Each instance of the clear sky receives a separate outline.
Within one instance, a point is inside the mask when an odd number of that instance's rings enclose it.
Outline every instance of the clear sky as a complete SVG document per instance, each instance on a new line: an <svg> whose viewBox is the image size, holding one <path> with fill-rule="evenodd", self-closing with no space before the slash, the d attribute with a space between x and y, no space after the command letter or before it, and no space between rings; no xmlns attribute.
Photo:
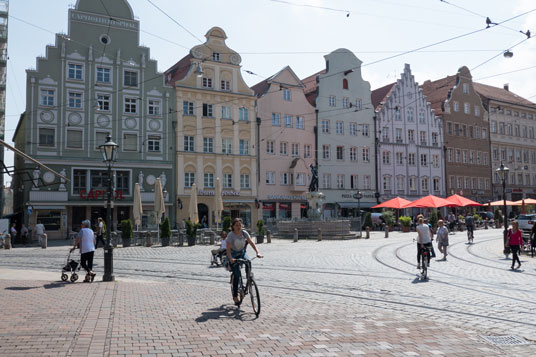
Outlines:
<svg viewBox="0 0 536 357"><path fill-rule="evenodd" d="M151 49L151 57L158 61L159 70L164 71L188 53L189 49L198 44L212 26L219 26L227 32L227 45L242 55L242 68L257 75L242 73L248 85L253 85L289 64L301 79L320 70L325 66L323 55L342 47L352 50L363 62L362 75L374 89L395 81L403 70L404 64L409 63L417 81L421 83L428 79L435 80L455 73L459 67L466 65L472 70L473 80L501 87L508 82L511 91L536 102L536 0L530 0L243 0L129 0L134 12L140 22L141 30L140 43ZM36 57L45 55L45 45L54 43L54 33L67 32L67 9L76 4L76 0L10 0L6 124L6 140L11 140L20 114L25 110L26 69L35 67ZM535 11L473 34L463 35L486 28L486 16L497 24L531 10ZM459 38L407 54L403 53L459 36ZM157 9L152 2L195 36L190 34ZM501 53L510 48L515 55L509 59L503 57ZM6 151L6 164L12 164L12 153ZM522 32L529 30L535 36L529 39Z"/></svg>

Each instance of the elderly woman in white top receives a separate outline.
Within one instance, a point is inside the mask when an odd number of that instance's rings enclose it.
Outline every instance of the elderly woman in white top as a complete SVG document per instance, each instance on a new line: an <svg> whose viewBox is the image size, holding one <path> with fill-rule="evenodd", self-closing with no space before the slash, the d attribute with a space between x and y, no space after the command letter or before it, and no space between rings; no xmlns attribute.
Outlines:
<svg viewBox="0 0 536 357"><path fill-rule="evenodd" d="M84 282L93 282L96 275L92 270L93 264L93 259L95 248L95 239L93 230L90 228L91 222L88 220L84 220L82 223L82 228L78 234L75 242L71 252L75 250L78 245L80 245L81 257L81 266L86 270L87 274L85 278Z"/></svg>

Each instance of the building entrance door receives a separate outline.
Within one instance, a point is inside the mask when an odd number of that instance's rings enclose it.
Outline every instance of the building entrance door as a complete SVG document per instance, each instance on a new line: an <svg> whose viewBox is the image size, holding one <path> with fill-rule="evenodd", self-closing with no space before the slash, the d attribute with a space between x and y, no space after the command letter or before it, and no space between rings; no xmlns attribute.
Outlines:
<svg viewBox="0 0 536 357"><path fill-rule="evenodd" d="M198 216L199 222L203 225L207 225L203 227L205 228L209 226L209 210L207 205L203 204L198 204Z"/></svg>
<svg viewBox="0 0 536 357"><path fill-rule="evenodd" d="M106 224L106 227L110 227L110 223L108 222L107 221L107 208L105 207L91 207L91 228L95 231L97 227L98 218L101 217ZM112 218L113 216L113 207L112 209Z"/></svg>

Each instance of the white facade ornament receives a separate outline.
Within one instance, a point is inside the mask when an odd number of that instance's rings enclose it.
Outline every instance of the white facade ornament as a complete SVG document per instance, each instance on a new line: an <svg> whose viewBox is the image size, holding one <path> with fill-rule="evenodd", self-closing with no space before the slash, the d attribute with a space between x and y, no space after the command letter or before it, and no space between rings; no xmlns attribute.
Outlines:
<svg viewBox="0 0 536 357"><path fill-rule="evenodd" d="M121 63L121 51L119 48L117 51L117 55L116 62L118 65Z"/></svg>
<svg viewBox="0 0 536 357"><path fill-rule="evenodd" d="M167 180L165 172L163 171L160 176L161 183L162 187L162 190L165 190L166 182Z"/></svg>
<svg viewBox="0 0 536 357"><path fill-rule="evenodd" d="M88 59L89 61L93 61L93 49L91 45L89 48Z"/></svg>
<svg viewBox="0 0 536 357"><path fill-rule="evenodd" d="M142 171L140 171L138 175L138 182L140 189L140 191L144 191L143 185L144 179L144 175Z"/></svg>
<svg viewBox="0 0 536 357"><path fill-rule="evenodd" d="M141 62L142 68L145 68L146 66L145 54L142 54L141 58Z"/></svg>
<svg viewBox="0 0 536 357"><path fill-rule="evenodd" d="M32 190L36 190L40 189L38 187L39 184L40 170L37 168L33 170L33 185Z"/></svg>
<svg viewBox="0 0 536 357"><path fill-rule="evenodd" d="M66 191L65 182L66 182L64 178L62 177L60 177L60 182L59 189L57 190L62 191ZM60 171L60 175L65 176L66 176L66 171L67 170L63 169Z"/></svg>

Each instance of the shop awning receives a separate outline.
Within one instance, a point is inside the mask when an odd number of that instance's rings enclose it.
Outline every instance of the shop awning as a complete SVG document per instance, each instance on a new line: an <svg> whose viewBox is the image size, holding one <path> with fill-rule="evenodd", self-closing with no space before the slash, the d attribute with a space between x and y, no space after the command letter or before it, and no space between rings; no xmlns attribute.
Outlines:
<svg viewBox="0 0 536 357"><path fill-rule="evenodd" d="M337 206L338 205L342 208L353 208L357 209L358 207L358 202L337 202ZM361 209L366 208L370 208L375 205L376 205L376 202L361 202L359 206Z"/></svg>
<svg viewBox="0 0 536 357"><path fill-rule="evenodd" d="M52 210L52 209L56 210L60 209L61 210L65 210L66 208L66 206L45 205L33 205L33 209L36 210L36 209L47 210Z"/></svg>
<svg viewBox="0 0 536 357"><path fill-rule="evenodd" d="M238 204L243 203L253 203L256 201L253 199L235 200L225 200L224 198L223 203L230 203L230 204L234 203Z"/></svg>

